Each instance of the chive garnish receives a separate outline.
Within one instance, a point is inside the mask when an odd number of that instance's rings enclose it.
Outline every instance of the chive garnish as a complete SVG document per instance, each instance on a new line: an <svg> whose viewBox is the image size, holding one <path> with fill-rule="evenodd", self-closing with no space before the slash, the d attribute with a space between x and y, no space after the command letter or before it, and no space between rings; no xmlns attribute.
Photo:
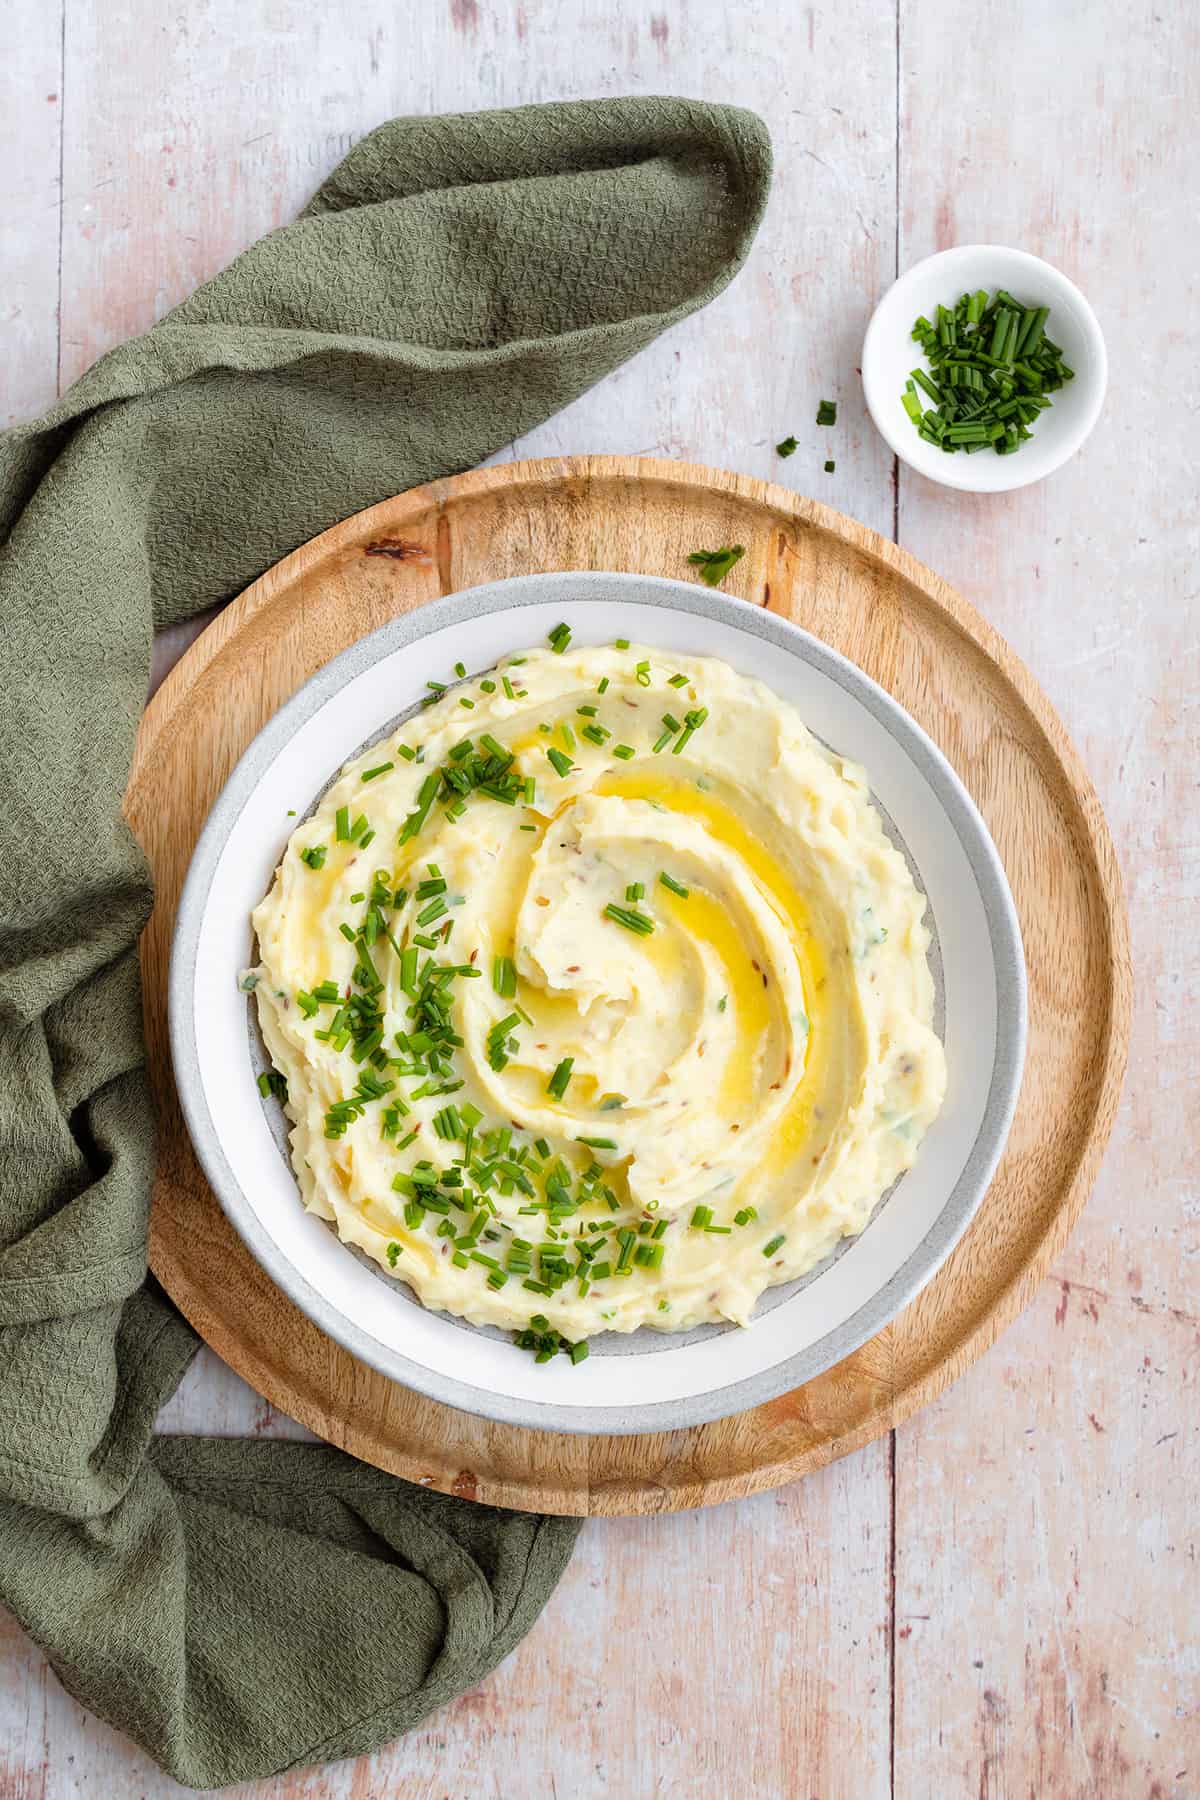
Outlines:
<svg viewBox="0 0 1200 1800"><path fill-rule="evenodd" d="M627 761L633 759L636 754L635 748L623 743L614 746L612 753L618 760Z"/></svg>
<svg viewBox="0 0 1200 1800"><path fill-rule="evenodd" d="M368 782L392 770L395 766L393 762L386 762L362 773L361 778L363 782Z"/></svg>
<svg viewBox="0 0 1200 1800"><path fill-rule="evenodd" d="M816 416L816 422L818 426L828 427L836 424L837 416L837 404L833 401L822 399L819 403Z"/></svg>
<svg viewBox="0 0 1200 1800"><path fill-rule="evenodd" d="M714 588L721 583L733 567L745 555L744 546L736 545L713 550L698 550L688 555L687 562L698 569L702 582Z"/></svg>
<svg viewBox="0 0 1200 1800"><path fill-rule="evenodd" d="M794 435L790 435L775 445L776 453L782 458L787 458L794 454L798 446L798 441Z"/></svg>
<svg viewBox="0 0 1200 1800"><path fill-rule="evenodd" d="M313 870L319 870L324 866L327 855L327 847L323 845L312 845L300 852L300 860Z"/></svg>
<svg viewBox="0 0 1200 1800"><path fill-rule="evenodd" d="M570 1080L573 1066L573 1058L568 1057L562 1060L555 1069L547 1085L547 1092L559 1101L563 1100Z"/></svg>
<svg viewBox="0 0 1200 1800"><path fill-rule="evenodd" d="M764 1257L769 1258L775 1254L785 1242L786 1238L784 1234L779 1234L771 1239L763 1248L762 1253Z"/></svg>
<svg viewBox="0 0 1200 1800"><path fill-rule="evenodd" d="M660 884L679 897L685 899L689 897L690 891L688 887L680 883L665 872L660 872L659 877Z"/></svg>
<svg viewBox="0 0 1200 1800"><path fill-rule="evenodd" d="M829 459L824 462L823 468L825 473L831 473L835 471L836 463L834 459Z"/></svg>
<svg viewBox="0 0 1200 1800"><path fill-rule="evenodd" d="M549 747L546 756L560 777L566 779L573 771L575 766L570 757L555 747Z"/></svg>
<svg viewBox="0 0 1200 1800"><path fill-rule="evenodd" d="M571 636L571 629L564 623L559 623L548 635L548 640L553 651L557 654L562 654L570 642Z"/></svg>
<svg viewBox="0 0 1200 1800"><path fill-rule="evenodd" d="M506 956L498 956L494 958L492 979L494 991L501 997L508 998L515 997L517 982L514 960Z"/></svg>
<svg viewBox="0 0 1200 1800"><path fill-rule="evenodd" d="M604 916L619 924L629 931L639 935L650 935L654 929L654 921L647 915L630 908L620 906L610 902L604 909Z"/></svg>

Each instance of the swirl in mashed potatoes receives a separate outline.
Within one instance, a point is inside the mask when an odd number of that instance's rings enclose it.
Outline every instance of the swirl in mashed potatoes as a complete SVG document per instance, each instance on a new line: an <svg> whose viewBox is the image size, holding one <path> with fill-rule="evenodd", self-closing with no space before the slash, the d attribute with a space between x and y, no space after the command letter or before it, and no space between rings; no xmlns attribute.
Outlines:
<svg viewBox="0 0 1200 1800"><path fill-rule="evenodd" d="M269 893L252 916L261 957L254 988L267 1050L286 1082L293 1162L305 1204L435 1309L521 1331L533 1315L572 1344L600 1331L748 1321L762 1291L801 1275L866 1224L884 1192L910 1164L945 1095L945 1060L935 1031L924 900L871 803L863 771L822 747L787 703L722 662L624 646L571 649L561 627L553 643L454 687L347 767L291 838Z"/></svg>

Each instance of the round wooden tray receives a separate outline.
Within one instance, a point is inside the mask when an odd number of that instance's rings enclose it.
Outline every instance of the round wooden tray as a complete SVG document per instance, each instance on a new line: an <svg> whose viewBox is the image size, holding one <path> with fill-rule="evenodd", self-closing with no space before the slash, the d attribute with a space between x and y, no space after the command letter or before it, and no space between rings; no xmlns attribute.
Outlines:
<svg viewBox="0 0 1200 1800"><path fill-rule="evenodd" d="M904 552L851 520L780 488L726 472L650 459L600 457L532 462L483 470L416 489L345 521L270 569L210 626L161 687L143 719L125 809L156 873L157 905L141 944L148 1040L161 1117L160 1155L151 1225L151 1267L211 1347L274 1405L356 1456L424 1485L501 1505L572 1514L637 1514L718 1502L792 1480L869 1441L944 1389L1027 1303L1081 1210L1113 1121L1125 1059L1131 989L1126 926L1115 857L1096 796L1051 705L1007 646L958 595ZM174 1094L165 1021L166 970L177 899L197 835L231 769L253 736L303 682L350 642L424 600L489 580L539 570L596 568L685 576L690 549L735 542L747 548L725 589L791 617L856 662L899 700L942 748L978 803L1003 857L1020 915L1029 970L1029 1043L1023 1090L1008 1149L977 1217L939 1274L885 1331L828 1373L762 1408L700 1428L650 1436L592 1439L496 1425L418 1397L357 1362L306 1319L259 1268L225 1219L198 1169Z"/></svg>

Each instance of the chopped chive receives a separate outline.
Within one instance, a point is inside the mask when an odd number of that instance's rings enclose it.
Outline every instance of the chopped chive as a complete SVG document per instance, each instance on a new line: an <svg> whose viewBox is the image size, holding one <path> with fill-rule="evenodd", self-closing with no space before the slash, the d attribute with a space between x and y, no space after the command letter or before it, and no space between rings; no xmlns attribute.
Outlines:
<svg viewBox="0 0 1200 1800"><path fill-rule="evenodd" d="M361 778L364 783L372 780L392 770L395 766L393 762L387 762L376 766L362 774Z"/></svg>
<svg viewBox="0 0 1200 1800"><path fill-rule="evenodd" d="M512 998L516 992L517 981L515 963L509 956L498 956L494 959L492 979L494 991L501 997Z"/></svg>
<svg viewBox="0 0 1200 1800"><path fill-rule="evenodd" d="M548 759L560 777L566 779L573 771L575 766L570 757L555 747L549 747L546 754Z"/></svg>
<svg viewBox="0 0 1200 1800"><path fill-rule="evenodd" d="M721 583L733 567L745 554L744 545L725 546L717 550L698 550L688 555L687 562L698 569L702 582L714 588Z"/></svg>
<svg viewBox="0 0 1200 1800"><path fill-rule="evenodd" d="M608 676L603 676L597 686L597 692L602 695L606 692L610 684Z"/></svg>
<svg viewBox="0 0 1200 1800"><path fill-rule="evenodd" d="M630 641L626 638L617 638L615 641L615 647L620 650L627 650L630 646Z"/></svg>
<svg viewBox="0 0 1200 1800"><path fill-rule="evenodd" d="M573 1058L568 1057L562 1060L555 1069L547 1085L547 1092L559 1101L563 1100L570 1080L573 1067Z"/></svg>
<svg viewBox="0 0 1200 1800"><path fill-rule="evenodd" d="M794 454L798 446L798 442L795 436L790 435L775 445L776 453L784 459Z"/></svg>
<svg viewBox="0 0 1200 1800"><path fill-rule="evenodd" d="M769 1258L775 1254L785 1242L786 1238L784 1234L779 1234L771 1239L763 1248L762 1254L765 1258Z"/></svg>
<svg viewBox="0 0 1200 1800"><path fill-rule="evenodd" d="M643 898L645 893L644 883L634 882L626 886L625 895L626 901L635 902Z"/></svg>
<svg viewBox="0 0 1200 1800"><path fill-rule="evenodd" d="M832 459L827 459L823 466L824 472L831 473L835 471L836 467L836 462Z"/></svg>
<svg viewBox="0 0 1200 1800"><path fill-rule="evenodd" d="M337 809L335 817L335 838L339 841L349 841L351 837L350 813L348 806L342 806Z"/></svg>
<svg viewBox="0 0 1200 1800"><path fill-rule="evenodd" d="M327 847L323 845L312 845L300 852L300 860L313 870L319 870L324 866L327 855Z"/></svg>
<svg viewBox="0 0 1200 1800"><path fill-rule="evenodd" d="M654 921L647 915L615 904L610 902L604 909L604 916L614 921L635 934L647 936L654 931Z"/></svg>
<svg viewBox="0 0 1200 1800"><path fill-rule="evenodd" d="M465 678L467 671L464 663L460 661L454 665L454 672L460 679Z"/></svg>
<svg viewBox="0 0 1200 1800"><path fill-rule="evenodd" d="M609 1138L588 1136L579 1136L575 1141L584 1146L596 1149L616 1150L618 1146L617 1142Z"/></svg>
<svg viewBox="0 0 1200 1800"><path fill-rule="evenodd" d="M548 635L548 640L554 653L561 654L566 650L571 638L571 629L564 623L559 623Z"/></svg>
<svg viewBox="0 0 1200 1800"><path fill-rule="evenodd" d="M704 1205L696 1205L689 1222L692 1228L704 1230L711 1224L713 1217L712 1209Z"/></svg>
<svg viewBox="0 0 1200 1800"><path fill-rule="evenodd" d="M627 761L633 759L636 754L636 750L631 746L623 743L614 746L612 753L618 760Z"/></svg>
<svg viewBox="0 0 1200 1800"><path fill-rule="evenodd" d="M833 426L837 420L837 404L833 401L822 399L819 403L816 416L816 422L818 426L826 427Z"/></svg>
<svg viewBox="0 0 1200 1800"><path fill-rule="evenodd" d="M660 884L679 897L685 899L689 897L690 891L688 887L680 883L665 872L660 872L659 877Z"/></svg>

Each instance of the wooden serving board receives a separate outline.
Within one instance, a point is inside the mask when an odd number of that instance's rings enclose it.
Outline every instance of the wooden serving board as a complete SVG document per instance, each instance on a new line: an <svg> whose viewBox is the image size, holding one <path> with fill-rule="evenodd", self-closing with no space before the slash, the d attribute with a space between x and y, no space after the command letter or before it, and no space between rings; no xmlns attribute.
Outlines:
<svg viewBox="0 0 1200 1800"><path fill-rule="evenodd" d="M211 1347L274 1405L356 1456L424 1485L498 1505L572 1514L644 1513L715 1503L795 1479L890 1429L954 1380L1023 1308L1065 1241L1087 1195L1114 1117L1125 1059L1132 990L1119 870L1098 801L1058 718L1025 667L964 600L902 550L826 507L750 477L653 459L594 457L499 466L424 486L348 519L273 567L215 620L170 675L145 713L127 794L126 812L154 867L158 901L142 942L147 1037L162 1126L151 1228L151 1267ZM827 1374L759 1409L688 1431L605 1439L538 1432L491 1423L419 1397L358 1362L310 1323L259 1268L221 1212L196 1163L173 1090L165 1016L168 955L178 896L198 832L233 766L254 735L305 680L352 641L427 599L500 577L557 569L610 569L686 578L689 550L731 543L747 548L724 588L795 620L854 661L899 700L938 743L974 797L1001 852L1018 907L1028 963L1030 1022L1024 1086L1008 1149L979 1213L940 1273L886 1330Z"/></svg>

